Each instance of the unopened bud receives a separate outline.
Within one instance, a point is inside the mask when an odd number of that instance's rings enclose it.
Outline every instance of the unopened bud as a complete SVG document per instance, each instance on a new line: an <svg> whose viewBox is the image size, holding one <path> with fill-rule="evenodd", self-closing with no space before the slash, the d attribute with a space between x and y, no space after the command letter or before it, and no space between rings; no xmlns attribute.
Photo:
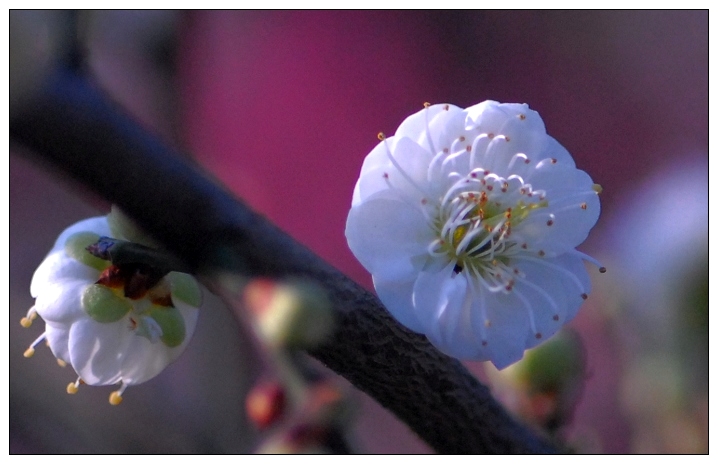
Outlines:
<svg viewBox="0 0 718 464"><path fill-rule="evenodd" d="M492 378L503 392L499 396L505 398L509 407L526 421L548 429L555 429L565 423L570 417L580 397L586 377L585 371L586 367L585 352L580 336L573 331L564 329L544 344L527 351L523 359L502 371L493 373Z"/></svg>
<svg viewBox="0 0 718 464"><path fill-rule="evenodd" d="M310 348L318 345L330 334L334 327L334 319L330 303L324 291L320 286L308 281L275 282L257 278L245 287L244 299L248 308L255 316L257 330L266 342L275 347L292 348Z"/></svg>
<svg viewBox="0 0 718 464"><path fill-rule="evenodd" d="M255 424L258 428L263 429L275 423L282 417L286 407L286 397L284 389L279 383L273 382L259 384L253 388L246 399L245 405L248 416Z"/></svg>

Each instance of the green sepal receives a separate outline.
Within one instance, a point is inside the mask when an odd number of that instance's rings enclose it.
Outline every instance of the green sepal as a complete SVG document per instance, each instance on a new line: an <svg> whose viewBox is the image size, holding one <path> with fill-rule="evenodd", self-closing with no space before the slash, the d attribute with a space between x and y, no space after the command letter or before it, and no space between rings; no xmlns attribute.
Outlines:
<svg viewBox="0 0 718 464"><path fill-rule="evenodd" d="M99 284L94 284L87 287L84 292L82 298L82 304L83 308L93 320L102 323L108 323L115 322L123 318L132 308L130 301L123 297L116 295L111 289Z"/></svg>
<svg viewBox="0 0 718 464"><path fill-rule="evenodd" d="M110 265L110 262L97 257L93 255L86 250L87 247L97 242L100 236L91 232L79 232L70 236L65 243L65 252L72 258L98 270L102 271Z"/></svg>
<svg viewBox="0 0 718 464"><path fill-rule="evenodd" d="M160 340L168 347L172 348L180 345L185 340L186 331L184 319L178 308L154 305L148 312L146 317L152 318L159 325L162 330L162 334Z"/></svg>
<svg viewBox="0 0 718 464"><path fill-rule="evenodd" d="M171 272L165 277L169 280L171 287L171 292L173 300L179 300L193 307L198 308L202 302L202 292L195 278L188 274L179 272Z"/></svg>

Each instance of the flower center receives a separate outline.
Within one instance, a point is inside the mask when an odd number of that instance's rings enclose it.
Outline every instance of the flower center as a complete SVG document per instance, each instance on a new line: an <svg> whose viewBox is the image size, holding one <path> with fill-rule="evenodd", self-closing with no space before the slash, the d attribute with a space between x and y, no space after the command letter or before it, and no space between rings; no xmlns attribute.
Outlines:
<svg viewBox="0 0 718 464"><path fill-rule="evenodd" d="M512 228L522 222L535 210L549 206L543 191L533 190L530 184L525 184L519 176L501 177L482 169L475 169L467 176L456 182L442 199L434 225L438 238L432 245L431 254L444 254L456 262L456 273L466 270L472 274L487 277L502 265L507 265L508 257L520 251L521 247L517 242L511 239Z"/></svg>

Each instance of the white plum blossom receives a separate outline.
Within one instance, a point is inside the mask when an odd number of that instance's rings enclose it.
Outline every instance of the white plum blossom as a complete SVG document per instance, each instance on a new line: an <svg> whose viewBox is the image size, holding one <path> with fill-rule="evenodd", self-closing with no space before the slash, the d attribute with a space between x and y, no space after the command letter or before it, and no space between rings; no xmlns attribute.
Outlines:
<svg viewBox="0 0 718 464"><path fill-rule="evenodd" d="M554 334L561 326L573 318L590 291L590 280L582 260L597 261L574 249L584 241L600 215L599 188L585 172L577 169L569 152L547 133L541 117L524 104L503 104L487 101L465 109L446 104L430 105L404 120L392 138L379 134L381 142L366 156L354 192L345 232L350 249L372 276L377 294L391 314L407 328L425 335L441 351L461 359L490 360L500 369L520 359L525 351Z"/></svg>
<svg viewBox="0 0 718 464"><path fill-rule="evenodd" d="M169 272L157 282L143 286L146 281L141 270L119 266L90 254L86 249L101 237L126 239L116 221L108 223L108 217L95 217L78 222L62 232L52 249L33 275L30 290L36 302L20 323L27 328L38 315L45 321L45 331L25 353L26 358L32 356L38 343L45 340L61 366L71 365L78 375L77 380L67 386L68 393L76 393L80 384L97 385L119 384L120 388L110 395L110 404L119 404L126 387L144 382L154 377L181 354L187 345L194 330L201 301L201 290L192 276L177 272Z"/></svg>

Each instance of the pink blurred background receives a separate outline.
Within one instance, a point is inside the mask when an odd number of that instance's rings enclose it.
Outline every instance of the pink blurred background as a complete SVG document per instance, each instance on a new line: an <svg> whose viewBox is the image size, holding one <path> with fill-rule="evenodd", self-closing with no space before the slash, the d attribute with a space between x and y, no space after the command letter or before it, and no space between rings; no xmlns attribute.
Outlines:
<svg viewBox="0 0 718 464"><path fill-rule="evenodd" d="M577 165L603 186L601 220L581 249L607 262L609 274L591 273L595 291L573 324L587 343L589 379L568 436L586 452L635 452L632 418L620 401L621 377L626 360L616 326L622 324L612 309L626 304L616 298L621 272L616 240L637 188L661 170L707 164L708 124L708 12L323 12L106 12L93 18L90 60L99 83L150 129L187 150L222 183L301 242L367 288L371 288L370 276L351 255L344 238L344 225L361 162L377 142L377 132L391 134L405 117L421 108L424 101L468 106L487 99L527 103L541 114L548 131L572 153ZM26 293L32 272L61 229L81 217L102 212L106 205L13 154L11 160L11 305L11 386L11 452L119 452L133 436L107 441L102 438L75 448L33 432L32 421L19 416L42 392L28 391L21 382L38 383L36 360L15 360L34 337L16 323L32 301ZM226 411L227 399L240 417L243 393L261 368L241 339L229 342L235 366L217 362L226 351L211 344L213 339L230 340L237 334L214 310L185 357L122 404L122 420L133 421L130 403L160 401L167 388L182 405L177 414L196 424L175 430L176 439L136 445L139 452L250 452L258 436L242 418ZM359 444L365 452L406 453L430 451L409 431L370 399L360 395L361 410L356 429ZM91 410L106 411L105 391L79 403L64 394L54 397L51 416L62 415L72 425ZM200 409L183 400L188 396L212 403ZM202 440L195 438L204 421L209 424ZM471 363L470 368L483 377L481 364ZM694 182L707 186L707 173ZM168 414L173 408L165 404L158 409ZM151 419L166 425L166 416ZM52 386L62 392L65 382ZM51 218L40 225L38 216Z"/></svg>

